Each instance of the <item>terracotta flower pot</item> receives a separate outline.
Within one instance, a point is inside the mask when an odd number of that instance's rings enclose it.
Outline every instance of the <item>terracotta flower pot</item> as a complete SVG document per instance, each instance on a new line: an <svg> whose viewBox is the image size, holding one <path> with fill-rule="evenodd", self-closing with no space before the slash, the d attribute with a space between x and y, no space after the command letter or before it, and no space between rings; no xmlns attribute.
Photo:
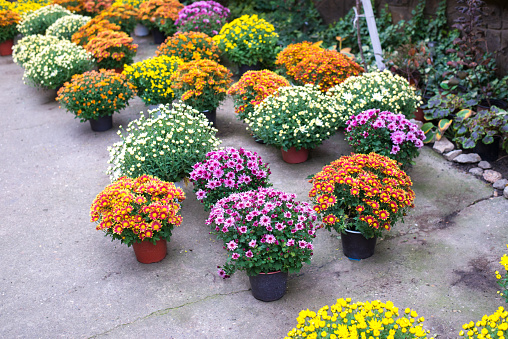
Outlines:
<svg viewBox="0 0 508 339"><path fill-rule="evenodd" d="M7 40L1 43L0 44L0 56L7 56L12 55L13 39L9 39L11 40Z"/></svg>
<svg viewBox="0 0 508 339"><path fill-rule="evenodd" d="M148 264L152 263L159 262L164 259L167 253L167 241L164 239L160 239L162 240L157 241L155 245L148 241L144 241L140 243L134 243L132 244L136 258L140 263Z"/></svg>
<svg viewBox="0 0 508 339"><path fill-rule="evenodd" d="M285 150L281 148L283 160L287 163L294 164L305 162L308 159L309 151L308 149L302 148L300 150L296 150L295 147L291 147L288 151L283 151Z"/></svg>

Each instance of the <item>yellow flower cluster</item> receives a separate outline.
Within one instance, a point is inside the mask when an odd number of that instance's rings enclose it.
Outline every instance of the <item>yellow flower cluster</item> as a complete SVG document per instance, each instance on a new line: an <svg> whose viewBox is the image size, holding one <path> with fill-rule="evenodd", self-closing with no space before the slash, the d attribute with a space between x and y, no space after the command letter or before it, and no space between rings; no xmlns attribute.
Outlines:
<svg viewBox="0 0 508 339"><path fill-rule="evenodd" d="M115 4L127 4L132 6L137 9L138 9L143 2L145 2L145 0L115 0Z"/></svg>
<svg viewBox="0 0 508 339"><path fill-rule="evenodd" d="M428 332L423 327L424 317L419 317L416 311L406 308L404 314L400 317L398 308L390 301L384 303L378 300L352 303L350 298L344 299L340 298L335 305L322 307L317 313L309 310L302 310L297 318L298 325L288 333L285 339L294 338L318 339L316 338L330 339L384 338L388 339L401 338L427 338Z"/></svg>
<svg viewBox="0 0 508 339"><path fill-rule="evenodd" d="M0 0L0 9L9 9L21 15L29 12L37 10L52 3L50 0L30 0L10 2L6 0Z"/></svg>
<svg viewBox="0 0 508 339"><path fill-rule="evenodd" d="M496 312L490 315L484 315L480 321L475 322L471 321L461 327L464 329L459 332L460 337L479 339L503 339L508 338L508 312L503 307L499 307Z"/></svg>
<svg viewBox="0 0 508 339"><path fill-rule="evenodd" d="M265 20L260 18L256 15L244 15L229 23L225 24L217 35L212 37L222 51L227 55L231 62L241 65L251 65L270 58L275 55L277 41L279 36L275 31L274 26Z"/></svg>
<svg viewBox="0 0 508 339"><path fill-rule="evenodd" d="M165 42L160 45L156 51L156 55L178 56L185 61L204 59L219 61L219 49L215 44L211 37L201 32L194 32L180 32L171 37L167 38Z"/></svg>
<svg viewBox="0 0 508 339"><path fill-rule="evenodd" d="M131 83L135 85L141 98L145 104L164 104L172 102L174 95L171 85L170 77L183 62L178 56L170 56L162 55L141 61L125 67L124 72Z"/></svg>

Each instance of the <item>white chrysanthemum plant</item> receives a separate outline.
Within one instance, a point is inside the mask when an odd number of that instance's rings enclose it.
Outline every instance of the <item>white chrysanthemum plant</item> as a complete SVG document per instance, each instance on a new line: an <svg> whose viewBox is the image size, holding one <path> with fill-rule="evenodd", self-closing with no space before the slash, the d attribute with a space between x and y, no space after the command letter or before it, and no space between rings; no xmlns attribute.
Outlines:
<svg viewBox="0 0 508 339"><path fill-rule="evenodd" d="M81 15L74 14L72 15L64 16L55 21L46 31L46 35L50 35L55 36L61 39L71 40L73 34L77 32L80 28L90 21L91 19L90 17Z"/></svg>
<svg viewBox="0 0 508 339"><path fill-rule="evenodd" d="M408 119L414 118L414 113L421 104L421 97L416 93L416 89L410 85L406 79L387 70L362 74L361 76L354 76L347 78L344 82L329 89L327 95L348 108L342 115L344 118L342 127L345 127L345 122L352 116L370 109L378 109L381 111L389 111L396 114L402 114Z"/></svg>
<svg viewBox="0 0 508 339"><path fill-rule="evenodd" d="M72 12L61 6L57 4L51 4L40 8L36 10L27 12L22 15L22 19L19 23L17 27L19 32L25 36L39 34L45 34L46 30L56 21L60 18L64 16L72 15Z"/></svg>
<svg viewBox="0 0 508 339"><path fill-rule="evenodd" d="M345 123L346 119L340 115L347 109L324 94L315 86L311 85L299 86L281 87L276 94L267 97L251 112L247 116L245 121L254 134L266 143L280 147L285 151L293 147L297 150L302 149L312 149L320 145L322 141L331 137L336 131L338 127Z"/></svg>
<svg viewBox="0 0 508 339"><path fill-rule="evenodd" d="M189 176L194 164L205 160L207 153L217 149L221 141L215 136L217 130L212 127L204 115L187 105L173 102L172 109L170 104L159 106L156 110L152 110L148 119L142 115L139 119L130 122L125 130L121 126L118 134L122 140L107 149L110 154L109 167L107 171L113 181L122 176L127 176L133 178L146 174L156 177L164 181L173 182L178 182Z"/></svg>

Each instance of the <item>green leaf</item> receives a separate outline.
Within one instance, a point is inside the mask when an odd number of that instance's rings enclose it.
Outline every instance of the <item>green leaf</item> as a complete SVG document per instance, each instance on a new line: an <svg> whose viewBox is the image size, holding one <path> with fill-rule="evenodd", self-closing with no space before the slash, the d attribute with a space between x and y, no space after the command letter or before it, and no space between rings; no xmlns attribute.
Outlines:
<svg viewBox="0 0 508 339"><path fill-rule="evenodd" d="M428 143L432 141L434 139L436 132L434 131L430 131L424 135L426 136L426 137L424 141L422 142L427 143Z"/></svg>
<svg viewBox="0 0 508 339"><path fill-rule="evenodd" d="M494 138L492 136L488 135L486 136L482 139L482 142L485 144L490 144L494 142Z"/></svg>
<svg viewBox="0 0 508 339"><path fill-rule="evenodd" d="M473 111L470 109L462 109L455 115L458 117L463 118L461 119L466 119L470 117L472 115Z"/></svg>
<svg viewBox="0 0 508 339"><path fill-rule="evenodd" d="M471 148L475 147L476 143L473 139L469 138L464 138L464 141L462 143L464 148Z"/></svg>
<svg viewBox="0 0 508 339"><path fill-rule="evenodd" d="M422 131L426 134L431 130L435 127L434 126L431 122L426 122L428 123L423 124L421 128Z"/></svg>
<svg viewBox="0 0 508 339"><path fill-rule="evenodd" d="M438 124L438 126L439 134L443 135L444 133L449 127L452 123L454 121L447 119L441 119ZM440 139L439 137L438 141Z"/></svg>

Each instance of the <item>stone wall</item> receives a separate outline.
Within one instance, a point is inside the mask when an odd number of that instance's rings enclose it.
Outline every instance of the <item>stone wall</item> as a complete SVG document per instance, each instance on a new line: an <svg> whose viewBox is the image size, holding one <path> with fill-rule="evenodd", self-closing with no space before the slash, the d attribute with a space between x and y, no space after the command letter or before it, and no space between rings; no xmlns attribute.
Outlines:
<svg viewBox="0 0 508 339"><path fill-rule="evenodd" d="M487 3L486 10L488 15L485 18L487 47L490 52L497 52L496 59L498 68L497 72L499 76L508 74L508 0L483 0ZM356 0L314 0L316 7L321 14L326 24L331 23L342 17L356 4ZM408 20L411 16L411 12L421 0L375 0L375 5L378 9L386 5L387 3L395 23L402 19ZM459 14L455 8L458 5L456 0L447 0L447 13L449 25L453 25L453 21ZM435 15L439 0L426 0L425 14L430 15Z"/></svg>

